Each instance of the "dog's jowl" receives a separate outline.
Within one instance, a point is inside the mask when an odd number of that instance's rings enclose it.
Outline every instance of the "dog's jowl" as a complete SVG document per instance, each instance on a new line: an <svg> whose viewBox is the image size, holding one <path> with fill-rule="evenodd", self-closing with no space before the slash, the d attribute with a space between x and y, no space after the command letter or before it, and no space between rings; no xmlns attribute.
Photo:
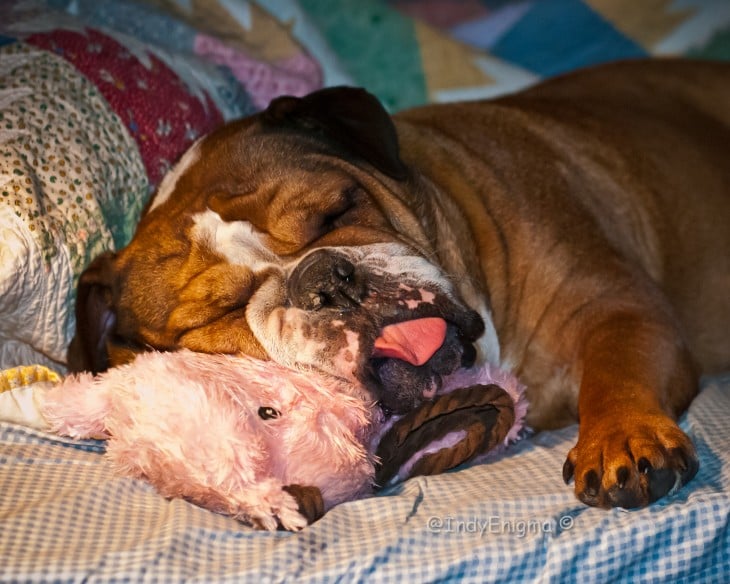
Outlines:
<svg viewBox="0 0 730 584"><path fill-rule="evenodd" d="M388 411L405 412L430 399L446 374L485 359L512 370L528 387L530 425L540 430L579 421L579 441L569 453L562 473L581 500L591 505L634 507L648 504L691 479L698 467L694 446L675 421L697 392L698 375L730 367L730 163L730 65L659 60L618 63L559 77L514 95L488 101L426 106L389 116L373 96L355 88L328 88L303 98L279 97L263 113L229 124L198 141L163 183L127 248L98 258L81 277L77 306L77 333L68 356L72 368L102 370L149 348L249 354L291 366L311 366L364 384Z"/></svg>

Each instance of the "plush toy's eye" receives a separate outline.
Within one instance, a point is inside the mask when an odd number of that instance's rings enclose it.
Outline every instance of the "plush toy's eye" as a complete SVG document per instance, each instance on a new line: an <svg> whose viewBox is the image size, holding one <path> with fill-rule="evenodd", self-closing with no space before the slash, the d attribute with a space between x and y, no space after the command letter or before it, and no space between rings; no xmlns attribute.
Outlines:
<svg viewBox="0 0 730 584"><path fill-rule="evenodd" d="M263 406L259 408L258 413L259 417L264 420L274 419L280 417L280 412L275 409L271 407L265 407Z"/></svg>

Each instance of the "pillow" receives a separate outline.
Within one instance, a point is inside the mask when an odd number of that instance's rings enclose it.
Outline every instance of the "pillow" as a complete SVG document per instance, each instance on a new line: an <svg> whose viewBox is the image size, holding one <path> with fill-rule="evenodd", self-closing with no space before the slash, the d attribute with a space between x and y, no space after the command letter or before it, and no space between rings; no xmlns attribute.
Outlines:
<svg viewBox="0 0 730 584"><path fill-rule="evenodd" d="M0 240L0 314L0 366L5 368L26 363L39 363L53 366L64 362L66 346L73 333L72 300L74 281L92 257L126 240L146 198L149 184L138 148L120 120L96 88L63 58L26 44L14 43L0 47Z"/></svg>

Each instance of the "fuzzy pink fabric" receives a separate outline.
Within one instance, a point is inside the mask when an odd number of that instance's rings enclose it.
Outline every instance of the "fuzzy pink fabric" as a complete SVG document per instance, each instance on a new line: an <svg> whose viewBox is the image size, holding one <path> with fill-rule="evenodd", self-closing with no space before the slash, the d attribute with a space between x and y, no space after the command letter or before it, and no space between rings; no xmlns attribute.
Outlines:
<svg viewBox="0 0 730 584"><path fill-rule="evenodd" d="M373 457L365 450L379 409L373 407L366 392L359 387L315 372L291 371L275 364L246 357L210 355L181 351L173 353L144 353L132 363L112 370L95 378L88 374L70 376L46 393L42 410L54 432L77 438L110 438L106 453L119 473L146 479L165 497L182 497L204 507L273 530L279 525L290 530L301 529L308 522L298 511L295 499L281 488L293 484L319 487L327 509L338 503L371 493L374 472ZM280 416L264 420L258 410L267 407L265 417L276 411Z"/></svg>
<svg viewBox="0 0 730 584"><path fill-rule="evenodd" d="M372 494L374 476L374 454L379 439L395 418L385 424L381 413L363 387L313 371L296 371L245 356L209 355L183 350L171 353L150 352L139 355L135 361L95 377L89 374L70 376L44 394L41 410L54 432L71 437L108 439L107 456L120 474L147 479L163 496L184 498L203 507L274 531L278 526L298 531L307 524L293 496L282 488L290 484L319 487L326 510L339 503ZM487 366L458 372L445 381L444 392L478 383L498 383L513 397L516 405L516 422L505 443L516 438L526 413L522 387L512 376ZM438 443L430 444L410 459L397 475L400 480L407 478L411 467L420 456L447 447L461 438L457 430Z"/></svg>

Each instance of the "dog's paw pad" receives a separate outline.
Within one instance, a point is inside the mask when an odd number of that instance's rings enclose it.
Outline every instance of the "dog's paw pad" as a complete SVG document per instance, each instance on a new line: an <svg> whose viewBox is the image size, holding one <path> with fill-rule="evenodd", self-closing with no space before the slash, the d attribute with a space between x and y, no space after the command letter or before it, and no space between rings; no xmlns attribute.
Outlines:
<svg viewBox="0 0 730 584"><path fill-rule="evenodd" d="M563 478L566 483L575 478L575 495L583 502L591 506L632 508L641 507L677 490L692 479L697 472L699 464L691 441L670 418L660 415L647 415L639 419L634 418L625 424L617 424L613 421L582 428L578 443L570 452L563 467Z"/></svg>

